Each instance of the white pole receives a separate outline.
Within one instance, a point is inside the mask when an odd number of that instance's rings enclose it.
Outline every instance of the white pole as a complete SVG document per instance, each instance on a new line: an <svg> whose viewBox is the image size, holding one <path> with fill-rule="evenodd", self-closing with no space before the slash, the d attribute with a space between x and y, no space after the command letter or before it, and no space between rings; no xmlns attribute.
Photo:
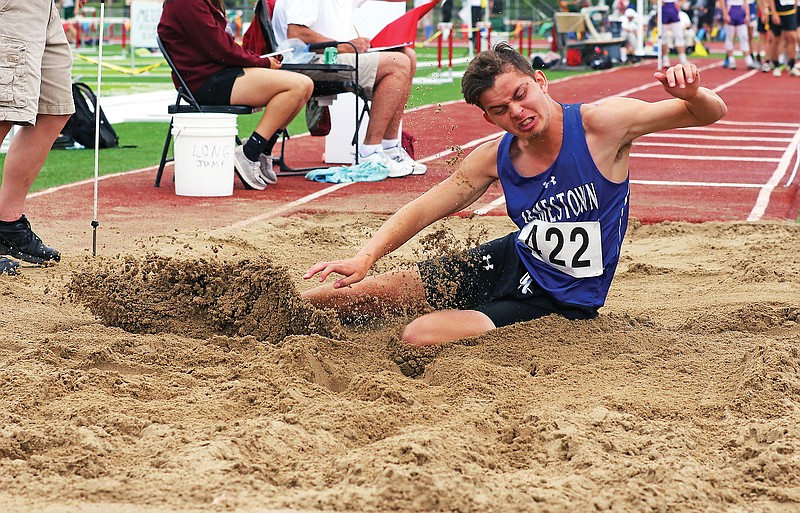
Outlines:
<svg viewBox="0 0 800 513"><path fill-rule="evenodd" d="M472 31L473 27L472 12L472 3L468 0L464 0L464 4L466 7L466 13L468 17L468 56L469 60L473 59L475 50L473 40L473 35Z"/></svg>
<svg viewBox="0 0 800 513"><path fill-rule="evenodd" d="M662 0L658 0L657 7L657 18L658 36L657 41L658 45L657 56L657 66L658 70L662 70L663 58L664 60L663 51L663 44L666 40L663 33L662 14Z"/></svg>
<svg viewBox="0 0 800 513"><path fill-rule="evenodd" d="M99 148L100 126L100 107L101 85L103 49L104 27L104 16L105 0L101 0L100 13L100 22L98 44L99 51L98 58L98 65L96 95L95 116L94 180L93 195L93 218L91 225L93 229L92 242L92 255L96 256L97 226L99 226L98 215L98 195L99 173Z"/></svg>
<svg viewBox="0 0 800 513"><path fill-rule="evenodd" d="M647 19L645 15L645 0L637 0L637 15L638 19L637 36L637 46L635 52L639 57L644 55L645 38L646 34L645 26Z"/></svg>

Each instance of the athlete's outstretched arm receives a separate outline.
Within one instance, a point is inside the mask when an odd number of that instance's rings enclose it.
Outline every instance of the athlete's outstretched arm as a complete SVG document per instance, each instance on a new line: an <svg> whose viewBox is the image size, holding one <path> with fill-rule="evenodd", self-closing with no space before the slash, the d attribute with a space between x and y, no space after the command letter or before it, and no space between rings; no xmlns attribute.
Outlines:
<svg viewBox="0 0 800 513"><path fill-rule="evenodd" d="M302 277L309 279L318 274L321 283L333 272L344 276L332 284L334 288L346 287L363 279L377 260L401 246L429 225L470 205L480 197L497 177L496 163L497 141L491 141L474 150L451 176L422 195L404 206L389 218L357 254L349 259L316 263Z"/></svg>
<svg viewBox="0 0 800 513"><path fill-rule="evenodd" d="M700 74L695 64L679 64L661 72L657 72L653 75L662 85L663 89L674 98L653 102L648 102L631 98L612 98L597 103L600 110L597 115L605 121L606 125L614 127L625 132L622 136L622 146L643 135L660 131L686 127L708 125L722 118L727 112L727 107L724 102L716 93L701 85Z"/></svg>

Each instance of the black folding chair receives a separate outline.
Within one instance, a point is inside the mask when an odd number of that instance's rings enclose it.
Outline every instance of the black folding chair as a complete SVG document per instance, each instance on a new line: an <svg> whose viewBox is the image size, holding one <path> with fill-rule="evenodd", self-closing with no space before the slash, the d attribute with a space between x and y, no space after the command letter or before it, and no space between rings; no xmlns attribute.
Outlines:
<svg viewBox="0 0 800 513"><path fill-rule="evenodd" d="M179 113L210 113L251 114L260 111L262 107L254 107L246 105L202 105L197 102L165 48L161 39L157 36L158 47L177 79L180 85L177 90L176 102L168 107L168 113L171 115ZM155 182L155 187L159 187L166 163L174 159L167 156L172 138L173 119L171 118ZM238 144L242 144L237 135L236 140ZM245 188L252 188L243 181Z"/></svg>
<svg viewBox="0 0 800 513"><path fill-rule="evenodd" d="M365 115L369 113L369 97L359 83L358 76L358 53L354 44L348 41L329 41L309 45L310 51L346 44L352 46L355 52L355 65L308 63L310 64L283 64L281 69L304 74L312 76L314 83L313 97L329 97L344 93L354 93L357 97L355 104L355 129L351 144L355 145L355 163L358 163L358 146L359 130ZM255 16L260 24L263 38L267 46L267 52L274 52L278 46L271 23L271 16L265 0L257 0L255 7ZM279 175L303 175L308 171L320 167L304 168L291 168L286 161L286 142L289 138L288 130L284 130L281 146L281 155L276 161L279 165ZM363 103L360 107L358 99Z"/></svg>

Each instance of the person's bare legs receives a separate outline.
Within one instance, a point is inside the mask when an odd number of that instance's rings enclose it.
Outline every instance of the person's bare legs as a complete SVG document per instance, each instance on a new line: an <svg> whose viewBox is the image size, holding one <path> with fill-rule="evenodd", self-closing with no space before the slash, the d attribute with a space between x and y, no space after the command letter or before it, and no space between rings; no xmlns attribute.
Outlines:
<svg viewBox="0 0 800 513"><path fill-rule="evenodd" d="M236 79L231 93L231 103L255 106L264 106L263 114L255 130L261 136L268 139L277 131L286 127L291 120L301 111L313 92L313 81L306 76L295 72L262 68L246 68L244 75Z"/></svg>
<svg viewBox="0 0 800 513"><path fill-rule="evenodd" d="M375 88L373 90L369 124L365 135L364 144L369 145L380 144L383 138L396 139L404 109L410 94L410 85L412 76L410 72L411 61L404 52L380 52Z"/></svg>
<svg viewBox="0 0 800 513"><path fill-rule="evenodd" d="M15 135L8 150L4 164L2 185L0 185L0 220L10 222L18 220L23 215L25 199L34 181L38 175L51 149L52 145L70 116L66 115L54 115L38 114L35 126L24 126ZM12 126L11 122L0 122L0 141L8 134Z"/></svg>
<svg viewBox="0 0 800 513"><path fill-rule="evenodd" d="M766 58L773 63L774 66L778 67L779 51L779 44L781 40L780 36L775 36L770 30L768 33L767 45Z"/></svg>
<svg viewBox="0 0 800 513"><path fill-rule="evenodd" d="M393 313L400 313L419 308L425 304L425 294L419 271L415 268L393 271L368 277L357 283L347 287L336 289L330 284L324 284L304 292L302 296L318 308L332 308L343 318L371 317ZM483 313L472 310L443 310L429 313L416 318L403 329L402 338L404 343L418 347L439 344L467 337L480 335L496 328L493 322Z"/></svg>

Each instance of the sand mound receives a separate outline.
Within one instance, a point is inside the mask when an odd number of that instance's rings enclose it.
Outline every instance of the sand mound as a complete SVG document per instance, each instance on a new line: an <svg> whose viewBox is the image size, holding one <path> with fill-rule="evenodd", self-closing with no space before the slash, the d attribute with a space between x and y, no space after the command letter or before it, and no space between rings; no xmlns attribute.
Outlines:
<svg viewBox="0 0 800 513"><path fill-rule="evenodd" d="M284 268L278 267L266 260L256 261L242 260L235 263L201 259L181 260L155 255L142 258L125 257L89 262L85 269L74 274L69 285L71 297L84 305L107 324L137 333L182 333L196 338L215 334L252 336L259 340L276 342L292 334L318 334L335 338L343 333L334 315L318 311L300 298Z"/></svg>

